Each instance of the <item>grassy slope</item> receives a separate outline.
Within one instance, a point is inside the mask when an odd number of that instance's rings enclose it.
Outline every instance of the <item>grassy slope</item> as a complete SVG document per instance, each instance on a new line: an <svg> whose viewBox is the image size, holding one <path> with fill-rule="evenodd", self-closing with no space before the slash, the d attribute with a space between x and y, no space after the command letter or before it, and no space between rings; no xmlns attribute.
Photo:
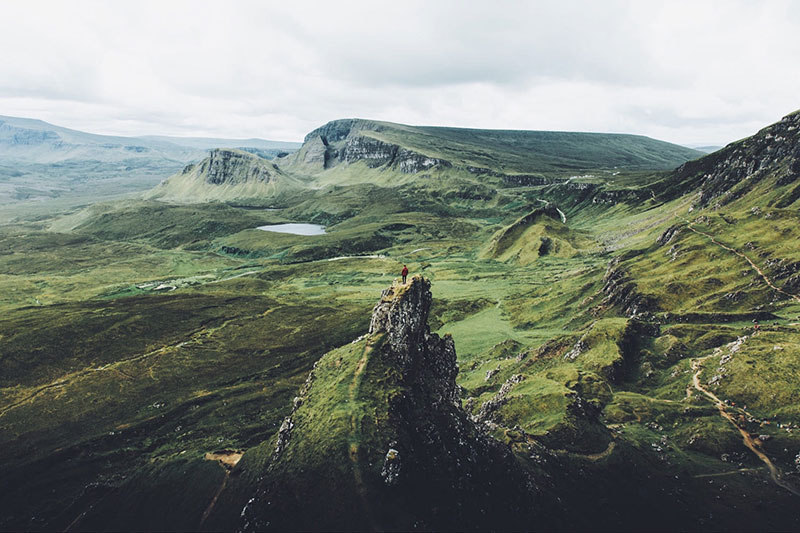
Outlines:
<svg viewBox="0 0 800 533"><path fill-rule="evenodd" d="M769 288L748 262L687 225L750 257L780 289L793 290L780 265L798 261L796 208L768 207L791 187L764 181L756 191L718 211L688 212L690 197L663 204L588 204L564 187L503 189L485 199L457 196L454 189L412 184L390 189L362 185L324 189L283 210L261 211L216 204L187 206L141 203L99 207L90 213L54 222L23 222L1 228L5 254L0 255L4 315L0 325L2 396L1 407L4 528L64 528L88 507L98 505L93 524L114 510L113 487L138 495L122 513L131 519L166 513L164 521L149 526L196 529L226 471L203 458L206 452L267 446L313 360L365 332L370 307L403 263L433 280L432 324L455 338L466 408L476 414L514 374L523 376L493 416L494 434L525 456L551 457L564 476L553 485L576 508L593 509L614 524L636 524L641 515L613 518L629 498L652 498L652 510L676 508L674 527L732 527L756 523L765 528L793 528L793 495L771 482L761 462L743 445L739 432L697 391L687 394L697 359L701 383L721 398L747 409L740 424L754 435L769 435L760 446L783 472L790 471L800 446L797 406L799 303ZM577 246L577 254L540 256L530 261L503 262L480 255L493 235L540 205L539 197L568 207L566 229L557 224L546 231L569 231L597 244ZM630 320L603 288L609 261L616 257L638 292L652 299L658 328ZM247 228L290 219L329 223L328 235L308 237L268 234ZM754 337L750 315L758 310L777 316ZM661 246L655 242L668 226L683 227L672 241ZM749 336L728 362L720 361L741 335ZM339 255L379 256L329 261ZM167 293L147 281L177 287ZM638 491L625 492L633 478ZM159 498L143 497L151 487Z"/></svg>
<svg viewBox="0 0 800 533"><path fill-rule="evenodd" d="M519 173L550 171L613 168L642 169L670 169L687 160L697 158L701 153L694 150L641 136L616 134L509 130L483 130L462 128L420 127L401 126L392 124L376 132L367 131L367 135L456 163Z"/></svg>

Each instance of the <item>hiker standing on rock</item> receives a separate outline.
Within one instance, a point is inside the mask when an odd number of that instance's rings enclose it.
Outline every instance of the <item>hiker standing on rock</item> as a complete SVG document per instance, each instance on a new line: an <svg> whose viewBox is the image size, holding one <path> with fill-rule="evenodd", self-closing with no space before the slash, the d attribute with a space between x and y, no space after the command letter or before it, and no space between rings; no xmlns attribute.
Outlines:
<svg viewBox="0 0 800 533"><path fill-rule="evenodd" d="M406 265L405 264L401 272L402 278L402 283L405 284L406 282L409 271Z"/></svg>

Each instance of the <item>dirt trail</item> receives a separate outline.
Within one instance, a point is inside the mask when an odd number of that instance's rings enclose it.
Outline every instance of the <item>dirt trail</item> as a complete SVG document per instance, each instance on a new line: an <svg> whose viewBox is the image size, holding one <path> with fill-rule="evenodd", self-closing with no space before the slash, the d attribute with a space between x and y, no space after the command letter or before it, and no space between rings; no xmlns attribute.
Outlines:
<svg viewBox="0 0 800 533"><path fill-rule="evenodd" d="M592 454L584 454L573 452L563 449L556 449L551 451L561 455L566 455L574 457L578 457L584 459L592 461L598 461L607 457L611 455L616 445L616 441L611 440L608 445L606 449L600 452Z"/></svg>
<svg viewBox="0 0 800 533"><path fill-rule="evenodd" d="M209 452L205 454L205 459L208 460L217 461L227 470L233 468L243 456L243 452L238 450L224 450L219 452Z"/></svg>
<svg viewBox="0 0 800 533"><path fill-rule="evenodd" d="M712 392L704 388L700 382L700 376L703 370L702 365L703 361L718 354L716 352L711 354L691 361L691 367L694 372L692 379L692 384L694 388L714 403L722 417L729 421L739 432L743 438L743 442L747 448L751 450L768 468L772 479L777 485L794 494L800 497L800 490L782 480L779 472L769 458L759 449L759 445L755 442L750 433L740 426L733 415L727 411L725 403L721 400Z"/></svg>
<svg viewBox="0 0 800 533"><path fill-rule="evenodd" d="M778 292L799 302L800 302L800 296L795 295L787 292L774 285L772 281L767 276L748 256L734 248L730 247L719 242L710 234L699 230L693 227L695 223L686 220L688 229L698 234L705 236L715 244L726 250L731 252L745 259L750 265L762 278L769 287Z"/></svg>
<svg viewBox="0 0 800 533"><path fill-rule="evenodd" d="M198 526L198 531L202 528L205 522L215 506L217 502L219 497L222 493L226 487L228 480L230 476L230 472L226 469L225 475L222 482L219 487L209 504L205 510L202 516Z"/></svg>

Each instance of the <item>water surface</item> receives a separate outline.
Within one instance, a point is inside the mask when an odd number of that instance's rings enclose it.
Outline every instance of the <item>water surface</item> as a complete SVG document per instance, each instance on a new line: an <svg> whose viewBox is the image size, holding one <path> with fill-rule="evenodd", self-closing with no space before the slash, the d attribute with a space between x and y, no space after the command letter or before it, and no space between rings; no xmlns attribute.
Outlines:
<svg viewBox="0 0 800 533"><path fill-rule="evenodd" d="M324 226L315 224L301 223L286 223L284 224L267 225L258 227L259 230L282 233L288 233L298 235L304 235L309 236L326 234Z"/></svg>

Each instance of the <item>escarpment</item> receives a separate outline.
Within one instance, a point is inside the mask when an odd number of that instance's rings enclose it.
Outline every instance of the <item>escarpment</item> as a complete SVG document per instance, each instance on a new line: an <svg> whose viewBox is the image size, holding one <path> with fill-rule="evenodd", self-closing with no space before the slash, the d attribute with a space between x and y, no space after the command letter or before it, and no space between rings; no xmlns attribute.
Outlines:
<svg viewBox="0 0 800 533"><path fill-rule="evenodd" d="M378 138L385 127L383 123L357 119L343 119L330 122L310 132L305 138L300 161L319 170L329 169L340 164L351 164L363 161L370 169L380 167L397 171L406 174L413 174L435 168L449 168L453 165L447 160L431 156Z"/></svg>
<svg viewBox="0 0 800 533"><path fill-rule="evenodd" d="M215 149L210 152L208 157L197 165L197 171L205 176L205 181L210 184L257 182L268 182L272 180L275 170L271 165L262 159L247 153L229 149Z"/></svg>
<svg viewBox="0 0 800 533"><path fill-rule="evenodd" d="M271 457L258 489L242 509L243 530L372 529L463 529L509 527L525 527L534 507L535 485L507 447L482 432L462 409L455 379L458 371L453 340L430 332L427 321L432 299L429 281L414 275L407 284L395 283L383 292L373 311L369 334L323 356L270 447Z"/></svg>
<svg viewBox="0 0 800 533"><path fill-rule="evenodd" d="M150 191L145 197L190 202L223 201L246 199L260 199L291 193L303 187L296 179L287 175L273 162L253 154L238 149L215 149L210 151L208 157L195 164L189 164L179 173L172 176Z"/></svg>

